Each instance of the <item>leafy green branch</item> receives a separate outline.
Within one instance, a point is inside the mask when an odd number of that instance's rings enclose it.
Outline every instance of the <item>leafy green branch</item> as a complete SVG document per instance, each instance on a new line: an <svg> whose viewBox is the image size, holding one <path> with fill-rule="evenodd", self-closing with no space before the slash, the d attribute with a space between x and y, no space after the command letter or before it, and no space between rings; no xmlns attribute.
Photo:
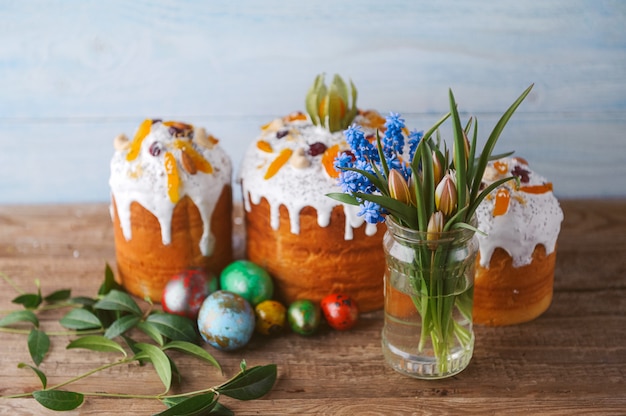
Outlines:
<svg viewBox="0 0 626 416"><path fill-rule="evenodd" d="M277 374L276 365L259 366L248 369L244 360L241 364L241 371L231 379L220 385L197 391L174 395L168 395L175 376L180 377L175 363L167 351L174 350L207 362L221 371L220 365L216 359L198 344L200 340L195 323L187 318L154 310L152 303L145 311L116 282L111 268L107 265L105 269L105 278L95 298L81 297L71 298L71 290L61 290L44 297L38 280L36 293L24 293L5 273L0 276L20 294L11 302L21 305L25 309L12 311L0 319L0 331L28 335L27 345L34 365L19 362L18 367L32 370L40 380L42 388L31 392L0 397L2 399L32 397L44 407L54 410L73 410L81 405L86 397L92 396L159 400L170 408L159 414L165 415L232 414L230 410L218 402L221 394L241 400L251 400L261 397L273 387ZM129 364L136 361L140 363L151 363L164 386L164 392L153 395L69 391L62 388L101 371L117 366ZM67 349L87 349L92 351L123 354L123 358L93 369L53 386L48 386L46 374L38 367L50 350L50 335L68 335L79 337L67 344ZM58 322L69 331L46 332L41 327L36 313L57 308L71 308ZM153 343L137 342L128 335L143 332ZM29 330L14 326L31 325ZM125 344L120 343L115 339L121 339Z"/></svg>

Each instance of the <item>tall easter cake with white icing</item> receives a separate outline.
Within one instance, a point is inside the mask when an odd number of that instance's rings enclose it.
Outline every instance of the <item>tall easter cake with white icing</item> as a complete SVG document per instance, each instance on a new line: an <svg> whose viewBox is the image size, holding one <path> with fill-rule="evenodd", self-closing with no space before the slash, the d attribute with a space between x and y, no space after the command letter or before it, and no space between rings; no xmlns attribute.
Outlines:
<svg viewBox="0 0 626 416"><path fill-rule="evenodd" d="M319 300L332 292L343 292L353 297L362 311L380 309L383 304L383 276L385 264L382 243L384 227L368 224L358 214L358 207L343 204L326 196L328 193L341 191L337 183L338 172L334 166L335 157L349 149L343 134L348 118L373 136L377 128L381 128L385 120L375 111L358 112L354 104L356 93L353 86L352 109L348 105L347 88L341 79L336 76L328 91L319 76L307 97L308 116L298 112L276 119L262 127L260 136L250 145L243 160L240 177L244 201L246 229L246 252L250 260L266 268L273 276L278 297L286 302L302 299ZM341 119L345 120L343 125L336 123Z"/></svg>
<svg viewBox="0 0 626 416"><path fill-rule="evenodd" d="M110 187L112 196L111 215L113 220L118 274L123 285L130 293L160 301L163 288L172 276L187 268L198 267L218 274L232 259L232 168L230 159L219 145L217 140L203 129L185 123L147 119L141 123L132 141L121 135L114 139L115 152L111 161Z"/></svg>
<svg viewBox="0 0 626 416"><path fill-rule="evenodd" d="M543 177L530 169L527 162L520 158L505 158L489 163L482 180L487 185L498 179L515 175L520 182L510 181L494 190L481 204L476 211L478 227L486 235L478 234L479 254L476 267L473 317L475 323L495 326L516 324L533 320L548 309L552 299L557 240L563 216L560 206L552 191L552 184Z"/></svg>

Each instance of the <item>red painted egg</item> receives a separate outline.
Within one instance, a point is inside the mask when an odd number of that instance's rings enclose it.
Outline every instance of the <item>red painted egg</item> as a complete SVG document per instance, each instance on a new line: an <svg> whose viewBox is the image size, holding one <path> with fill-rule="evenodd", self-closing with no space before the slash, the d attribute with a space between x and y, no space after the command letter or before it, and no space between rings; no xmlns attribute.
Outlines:
<svg viewBox="0 0 626 416"><path fill-rule="evenodd" d="M353 327L358 322L358 308L354 300L350 297L344 294L339 293L331 294L322 299L321 304L321 308L328 325L337 330L347 330Z"/></svg>
<svg viewBox="0 0 626 416"><path fill-rule="evenodd" d="M162 306L164 311L173 314L185 316L191 319L196 319L201 306L204 301L209 294L217 290L217 278L201 269L188 269L172 277L165 287L162 294Z"/></svg>

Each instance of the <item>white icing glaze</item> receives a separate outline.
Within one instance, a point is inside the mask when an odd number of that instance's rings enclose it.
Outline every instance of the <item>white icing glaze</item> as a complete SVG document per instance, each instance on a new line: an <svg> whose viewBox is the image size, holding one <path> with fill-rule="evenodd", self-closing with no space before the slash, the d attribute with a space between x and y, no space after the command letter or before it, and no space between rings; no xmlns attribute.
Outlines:
<svg viewBox="0 0 626 416"><path fill-rule="evenodd" d="M131 202L137 202L154 215L160 224L162 241L165 246L171 243L171 222L175 205L168 193L168 182L164 159L165 152L170 152L174 155L181 182L179 190L180 199L187 195L197 207L203 222L203 233L199 245L203 256L212 254L215 241L210 229L210 222L216 204L225 185L230 185L232 174L231 161L220 146L214 146L210 149L189 141L190 146L212 165L213 173L206 173L199 171L192 175L184 169L181 158L182 151L174 146L175 137L170 134L168 128L159 121L152 125L150 132L142 142L138 156L132 161L127 160L128 149L122 149L115 152L111 161L111 173L109 183L116 207L124 237L128 240L132 239L130 212ZM153 156L150 152L150 146L156 142L160 143L162 150L159 155ZM114 211L111 205L111 215L113 218Z"/></svg>
<svg viewBox="0 0 626 416"><path fill-rule="evenodd" d="M563 218L563 213L557 200L551 191L540 193L531 193L522 191L524 186L536 186L549 183L546 179L533 171L522 161L516 158L504 158L494 162L490 162L483 178L484 182L488 184L500 178L508 177L515 168L522 169L528 172L528 182L522 182L519 190L512 184L508 183L495 190L481 203L476 212L478 223L478 228L488 235L478 234L481 267L488 268L494 250L499 247L505 250L512 258L514 267L519 267L530 264L535 247L540 244L544 246L548 255L554 251ZM496 194L503 186L510 194L510 199L507 211L502 215L493 216ZM506 164L506 171L499 171L494 167L494 163Z"/></svg>
<svg viewBox="0 0 626 416"><path fill-rule="evenodd" d="M332 133L321 127L313 125L308 118L304 120L286 121L282 119L276 119L265 128L260 136L249 147L244 157L239 176L241 182L245 209L249 212L252 204L259 204L262 198L266 199L270 208L270 226L276 230L279 226L279 206L284 205L289 213L291 234L300 234L300 210L309 205L317 210L317 222L320 227L328 227L330 220L330 215L334 207L343 206L346 221L344 237L347 241L353 239L353 230L362 226L365 222L363 218L357 215L359 207L344 204L330 198L326 194L341 191L336 179L329 176L321 162L322 155L312 156L307 153L310 145L317 142L324 143L328 149L337 143L341 150L347 150L348 146L344 138L343 132ZM290 148L295 156L297 149L304 149L305 155L312 162L307 165L286 163L269 179L264 178L268 168L284 148ZM268 142L272 148L270 153L258 148L257 143L262 140ZM366 224L366 235L374 235L377 229L376 224ZM276 132L289 131L288 135L278 139ZM366 124L366 120L358 116L354 122ZM363 128L366 134L376 132L371 129Z"/></svg>

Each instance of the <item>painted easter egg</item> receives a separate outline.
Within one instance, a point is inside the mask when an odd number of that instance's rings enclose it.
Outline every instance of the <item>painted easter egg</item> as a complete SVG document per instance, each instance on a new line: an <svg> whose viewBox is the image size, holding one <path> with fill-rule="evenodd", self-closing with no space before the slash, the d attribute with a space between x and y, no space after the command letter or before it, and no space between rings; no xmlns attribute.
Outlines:
<svg viewBox="0 0 626 416"><path fill-rule="evenodd" d="M163 289L161 302L164 311L173 314L185 316L191 319L196 319L200 308L206 297L211 293L217 290L218 281L216 276L209 273L202 269L188 269L172 277Z"/></svg>
<svg viewBox="0 0 626 416"><path fill-rule="evenodd" d="M282 332L286 323L286 309L284 305L277 301L273 300L266 300L255 306L256 326L255 328L258 333L265 335L276 335Z"/></svg>
<svg viewBox="0 0 626 416"><path fill-rule="evenodd" d="M220 281L221 289L227 291L240 295L253 305L256 305L264 301L272 298L274 289L273 282L268 272L257 264L246 260L237 260L226 267L222 272L220 276Z"/></svg>
<svg viewBox="0 0 626 416"><path fill-rule="evenodd" d="M347 295L338 293L334 293L323 298L321 302L321 310L329 326L337 330L347 330L351 328L357 323L359 314L357 305L354 300Z"/></svg>
<svg viewBox="0 0 626 416"><path fill-rule="evenodd" d="M303 335L311 335L316 332L319 326L321 318L320 309L317 303L310 300L301 299L293 302L288 309L287 315L289 324L292 330L297 333Z"/></svg>
<svg viewBox="0 0 626 416"><path fill-rule="evenodd" d="M246 345L252 336L255 326L255 317L254 312L250 304L242 297L234 293L219 290L209 295L205 300L200 309L198 316L198 328L203 339L208 343L219 350L230 351L238 349Z"/></svg>

